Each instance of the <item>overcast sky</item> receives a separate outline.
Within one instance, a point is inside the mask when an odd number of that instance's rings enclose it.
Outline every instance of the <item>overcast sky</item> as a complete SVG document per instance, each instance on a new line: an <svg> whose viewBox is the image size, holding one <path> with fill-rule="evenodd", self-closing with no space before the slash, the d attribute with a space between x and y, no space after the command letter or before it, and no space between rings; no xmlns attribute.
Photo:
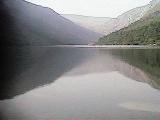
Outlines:
<svg viewBox="0 0 160 120"><path fill-rule="evenodd" d="M39 5L41 5L47 7L49 7L53 9L60 14L74 14L90 16L105 17L116 17L121 14L133 8L148 4L150 0L25 0Z"/></svg>

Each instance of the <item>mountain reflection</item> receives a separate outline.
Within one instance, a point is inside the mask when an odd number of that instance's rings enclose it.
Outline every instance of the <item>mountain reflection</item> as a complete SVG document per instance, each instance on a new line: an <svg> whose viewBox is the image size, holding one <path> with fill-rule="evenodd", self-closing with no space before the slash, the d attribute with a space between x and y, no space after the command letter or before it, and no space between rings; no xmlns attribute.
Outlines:
<svg viewBox="0 0 160 120"><path fill-rule="evenodd" d="M160 49L127 49L129 50L124 49L120 49L118 50L111 50L109 51L110 53L111 54L117 58L121 59L121 60L126 62L131 65L139 69L145 73L150 79L150 81L144 81L143 78L141 82L147 82L153 87L157 89L160 89ZM138 72L137 74L142 74Z"/></svg>
<svg viewBox="0 0 160 120"><path fill-rule="evenodd" d="M60 77L64 75L75 75L73 76L84 74L103 72L105 73L108 72L117 71L125 76L138 81L147 83L156 89L160 89L160 50L158 49L109 49L81 48L68 48L36 47L25 47L21 48L14 48L2 49L5 51L12 51L12 54L8 54L7 52L4 52L4 69L3 80L1 80L1 88L0 99L7 99L26 92L36 88L53 82Z"/></svg>

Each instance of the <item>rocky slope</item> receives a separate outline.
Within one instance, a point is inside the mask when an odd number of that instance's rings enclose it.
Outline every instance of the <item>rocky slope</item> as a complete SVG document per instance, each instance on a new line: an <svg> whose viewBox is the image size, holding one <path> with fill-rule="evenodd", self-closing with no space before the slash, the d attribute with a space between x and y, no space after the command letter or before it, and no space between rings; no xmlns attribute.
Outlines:
<svg viewBox="0 0 160 120"><path fill-rule="evenodd" d="M115 25L115 29L114 27L113 31L118 30L129 25L130 24L139 20L153 8L160 2L160 0L153 0L147 5L135 8L117 17L116 23Z"/></svg>

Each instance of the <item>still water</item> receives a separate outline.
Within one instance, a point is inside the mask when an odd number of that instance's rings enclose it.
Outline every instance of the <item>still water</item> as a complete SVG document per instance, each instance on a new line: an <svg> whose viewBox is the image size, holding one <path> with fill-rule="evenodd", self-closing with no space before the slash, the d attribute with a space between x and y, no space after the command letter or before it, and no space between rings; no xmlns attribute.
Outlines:
<svg viewBox="0 0 160 120"><path fill-rule="evenodd" d="M67 47L62 48L50 47L49 48L43 47L34 47L30 48L24 47L26 48L7 48L12 50L13 54L5 57L11 58L9 59L7 68L5 70L7 77L1 82L0 107L0 112L1 120L160 120L160 49L151 49L135 48L121 49L89 48L71 48Z"/></svg>

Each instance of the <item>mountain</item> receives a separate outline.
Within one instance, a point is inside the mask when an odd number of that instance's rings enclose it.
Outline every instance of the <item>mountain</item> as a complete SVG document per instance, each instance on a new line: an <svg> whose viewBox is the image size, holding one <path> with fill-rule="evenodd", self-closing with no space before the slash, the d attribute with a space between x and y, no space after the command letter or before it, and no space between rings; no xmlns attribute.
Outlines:
<svg viewBox="0 0 160 120"><path fill-rule="evenodd" d="M116 44L139 45L160 45L160 8L160 3L156 4L151 10L150 8L149 13L147 13L139 20L133 23L127 27L124 28L118 31L112 33L99 39L98 44Z"/></svg>
<svg viewBox="0 0 160 120"><path fill-rule="evenodd" d="M100 35L100 34L94 32L79 26L68 20L63 17L51 9L40 6L21 0L1 0L0 3L1 7L0 8L0 24L1 28L0 35L0 44L3 45L44 45L65 44L87 44L96 40L97 40Z"/></svg>
<svg viewBox="0 0 160 120"><path fill-rule="evenodd" d="M106 29L105 24L106 26L107 22L109 22L113 20L113 18L105 17L99 17L85 16L81 15L67 14L62 14L62 16L81 26L91 30L98 33L103 34L105 34Z"/></svg>
<svg viewBox="0 0 160 120"><path fill-rule="evenodd" d="M118 30L120 30L122 28L126 27L132 23L137 21L141 19L145 14L157 4L160 0L152 0L150 3L144 6L138 7L126 12L121 15L120 15L116 18L100 18L83 16L69 15L61 15L64 17L82 26L99 33L104 34L106 35Z"/></svg>

